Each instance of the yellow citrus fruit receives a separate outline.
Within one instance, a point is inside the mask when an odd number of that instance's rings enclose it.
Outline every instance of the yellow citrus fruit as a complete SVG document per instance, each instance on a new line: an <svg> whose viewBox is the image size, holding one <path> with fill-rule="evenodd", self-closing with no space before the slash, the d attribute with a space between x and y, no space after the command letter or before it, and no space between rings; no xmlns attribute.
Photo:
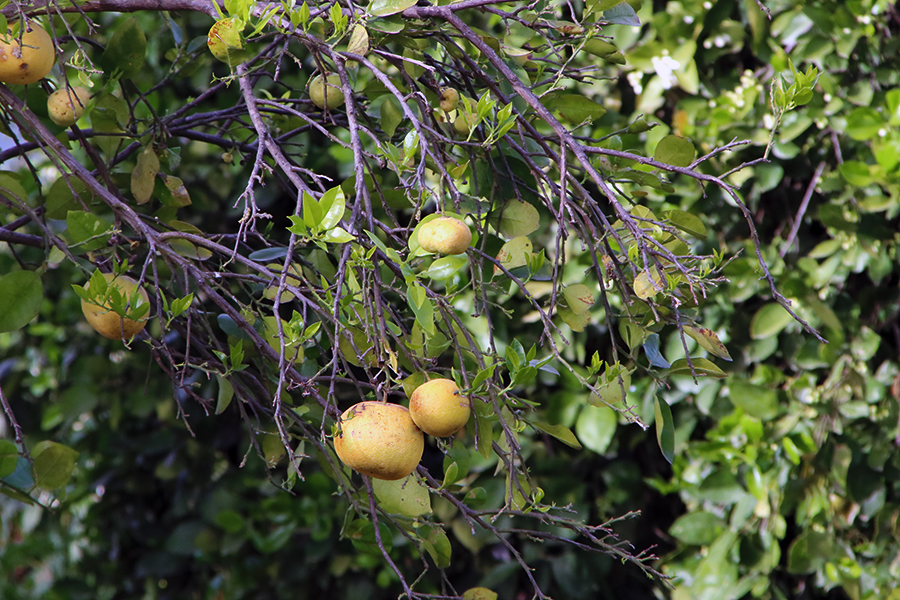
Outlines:
<svg viewBox="0 0 900 600"><path fill-rule="evenodd" d="M58 125L65 127L73 125L84 112L86 106L90 98L90 91L82 87L72 87L59 89L53 92L48 98L47 108L50 119Z"/></svg>
<svg viewBox="0 0 900 600"><path fill-rule="evenodd" d="M108 283L107 293L99 294L97 299L102 305L93 304L82 299L82 310L89 324L99 333L105 337L115 340L128 340L145 328L148 317L146 313L139 319L124 318L111 309L111 297L114 293L113 288L129 302L128 309L129 314L140 307L149 303L148 293L142 288L137 287L137 281L127 276L121 275L117 277L109 273L102 274ZM90 282L84 286L86 290L90 290ZM136 288L138 293L133 293Z"/></svg>
<svg viewBox="0 0 900 600"><path fill-rule="evenodd" d="M422 431L436 437L442 437L452 435L464 427L468 420L471 412L469 399L459 394L458 386L454 381L442 378L429 381L416 388L410 398L409 410L412 420Z"/></svg>
<svg viewBox="0 0 900 600"><path fill-rule="evenodd" d="M309 91L312 102L321 109L325 108L327 104L328 109L334 109L343 104L345 98L341 86L340 76L337 74L332 74L324 78L320 75L315 77L309 84Z"/></svg>
<svg viewBox="0 0 900 600"><path fill-rule="evenodd" d="M242 33L244 26L243 22L236 18L219 19L209 30L207 43L211 52L216 58L232 67L236 66L247 60L251 56L245 48Z"/></svg>
<svg viewBox="0 0 900 600"><path fill-rule="evenodd" d="M472 237L469 227L463 222L458 219L450 217L440 217L422 224L419 228L417 236L420 248L428 252L452 255L464 253L471 243Z"/></svg>
<svg viewBox="0 0 900 600"><path fill-rule="evenodd" d="M50 71L55 61L55 51L51 37L41 26L34 22L27 22L24 33L12 25L6 30L7 42L0 40L0 82L14 84L27 84L36 82L45 77Z"/></svg>
<svg viewBox="0 0 900 600"><path fill-rule="evenodd" d="M353 406L343 413L340 419L340 431L334 440L336 453L342 462L361 474L384 480L400 480L413 472L421 459L424 447L424 436L409 416L409 411L403 406L373 401L364 401Z"/></svg>
<svg viewBox="0 0 900 600"><path fill-rule="evenodd" d="M440 101L440 108L445 112L449 112L458 106L460 98L459 92L453 88L445 88L441 90Z"/></svg>

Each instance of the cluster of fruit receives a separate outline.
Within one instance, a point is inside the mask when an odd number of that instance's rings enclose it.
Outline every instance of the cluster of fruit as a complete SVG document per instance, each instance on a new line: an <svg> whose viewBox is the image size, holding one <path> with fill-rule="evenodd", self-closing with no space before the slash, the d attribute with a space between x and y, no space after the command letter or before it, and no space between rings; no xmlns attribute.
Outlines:
<svg viewBox="0 0 900 600"><path fill-rule="evenodd" d="M471 410L469 398L460 395L458 385L452 380L441 378L429 381L417 387L410 397L408 409L401 405L372 401L361 402L347 409L340 417L338 431L334 439L335 449L341 461L361 474L384 480L399 480L411 474L420 462L424 448L424 433L437 437L450 436L462 429L469 420Z"/></svg>
<svg viewBox="0 0 900 600"><path fill-rule="evenodd" d="M26 22L24 29L19 28L17 23L10 23L6 32L6 41L0 40L0 82L23 85L37 82L47 76L55 63L56 54L51 37L43 28L32 22ZM54 91L49 97L47 106L49 116L57 125L69 127L83 114L91 93L83 87L68 87Z"/></svg>

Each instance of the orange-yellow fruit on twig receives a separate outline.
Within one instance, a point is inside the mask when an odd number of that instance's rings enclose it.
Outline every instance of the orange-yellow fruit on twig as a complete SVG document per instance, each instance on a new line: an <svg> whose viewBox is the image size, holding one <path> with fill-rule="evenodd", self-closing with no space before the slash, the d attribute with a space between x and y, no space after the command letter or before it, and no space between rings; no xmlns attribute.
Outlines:
<svg viewBox="0 0 900 600"><path fill-rule="evenodd" d="M469 399L459 394L458 386L454 381L442 378L429 381L416 388L410 398L410 415L417 426L430 436L441 437L452 435L464 427L470 416L471 409Z"/></svg>
<svg viewBox="0 0 900 600"><path fill-rule="evenodd" d="M461 220L451 217L440 217L421 224L417 234L419 246L427 252L452 255L464 253L471 243L472 237L469 227Z"/></svg>
<svg viewBox="0 0 900 600"><path fill-rule="evenodd" d="M58 125L65 127L73 125L84 112L86 106L90 98L90 91L82 87L72 87L59 89L53 92L48 98L47 106L50 119Z"/></svg>
<svg viewBox="0 0 900 600"><path fill-rule="evenodd" d="M103 273L104 277L108 283L107 293L100 295L101 304L95 304L82 299L82 311L89 324L99 333L105 337L115 340L128 340L144 329L148 316L145 311L140 318L132 319L127 316L123 318L111 308L110 294L114 293L113 288L129 302L128 309L128 315L149 303L148 293L142 288L137 287L137 282L130 277L122 275L117 277L109 273ZM90 291L90 282L84 288Z"/></svg>
<svg viewBox="0 0 900 600"><path fill-rule="evenodd" d="M407 409L403 406L373 401L364 401L351 407L341 415L339 433L334 437L335 451L342 462L361 474L384 480L396 480L404 478L413 472L421 459L424 447L424 436L412 420Z"/></svg>
<svg viewBox="0 0 900 600"><path fill-rule="evenodd" d="M45 77L50 71L55 61L55 51L51 37L41 26L34 22L26 22L24 33L12 22L6 30L7 41L0 40L0 82L14 84L27 84L36 82Z"/></svg>

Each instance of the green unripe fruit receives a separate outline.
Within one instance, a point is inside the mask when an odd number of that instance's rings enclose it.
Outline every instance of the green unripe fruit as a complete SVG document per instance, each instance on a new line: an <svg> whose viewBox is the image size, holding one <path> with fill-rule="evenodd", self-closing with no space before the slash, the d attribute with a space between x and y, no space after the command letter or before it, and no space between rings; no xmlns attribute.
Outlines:
<svg viewBox="0 0 900 600"><path fill-rule="evenodd" d="M341 80L339 74L332 74L324 78L320 75L315 77L309 84L309 92L312 102L321 109L327 108L334 109L342 105L345 99L344 94L341 88Z"/></svg>

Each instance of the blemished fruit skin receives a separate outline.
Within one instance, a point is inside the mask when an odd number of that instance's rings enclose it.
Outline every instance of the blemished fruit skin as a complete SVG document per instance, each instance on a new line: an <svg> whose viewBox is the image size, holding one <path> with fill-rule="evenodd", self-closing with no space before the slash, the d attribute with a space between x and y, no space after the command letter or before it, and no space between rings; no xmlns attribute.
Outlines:
<svg viewBox="0 0 900 600"><path fill-rule="evenodd" d="M460 98L459 92L453 88L445 88L441 90L440 101L440 108L445 112L449 112L457 108Z"/></svg>
<svg viewBox="0 0 900 600"><path fill-rule="evenodd" d="M464 222L452 217L439 217L421 225L418 232L418 242L420 247L427 252L451 255L461 254L465 252L471 244L472 236L470 229Z"/></svg>
<svg viewBox="0 0 900 600"><path fill-rule="evenodd" d="M341 86L340 76L337 74L332 74L324 78L320 75L316 77L310 82L309 87L310 98L315 105L323 110L327 105L328 109L334 109L343 104L345 98ZM326 95L326 86L327 88L327 98Z"/></svg>
<svg viewBox="0 0 900 600"><path fill-rule="evenodd" d="M209 30L207 44L214 57L232 67L236 67L249 58L249 54L245 48L242 36L243 24L235 18L219 19Z"/></svg>
<svg viewBox="0 0 900 600"><path fill-rule="evenodd" d="M455 433L465 426L469 419L471 410L469 399L459 394L458 386L454 381L442 378L429 381L416 388L410 398L410 416L417 426L426 433L435 437L445 437Z"/></svg>
<svg viewBox="0 0 900 600"><path fill-rule="evenodd" d="M89 324L104 337L115 340L128 340L144 329L148 318L146 314L141 320L124 319L115 312L106 307L96 305L82 300L82 311ZM104 273L104 276L109 284L118 288L123 296L130 299L132 294L132 290L137 286L137 282L130 277L123 275L114 278L114 274ZM138 305L149 302L148 294L143 288L139 288L138 295ZM130 305L130 311L138 307L134 305ZM85 289L90 289L88 284Z"/></svg>
<svg viewBox="0 0 900 600"><path fill-rule="evenodd" d="M86 106L90 98L90 91L82 87L74 87L70 88L64 88L54 91L48 98L48 113L51 120L58 125L65 127L73 125L84 112Z"/></svg>
<svg viewBox="0 0 900 600"><path fill-rule="evenodd" d="M410 418L409 411L403 406L373 401L363 401L349 408L340 416L340 432L334 438L335 450L340 460L349 467L363 475L385 480L397 480L406 477L415 470L421 459L424 448L424 435Z"/></svg>
<svg viewBox="0 0 900 600"><path fill-rule="evenodd" d="M49 73L55 62L55 49L50 35L37 23L31 22L26 25L24 33L17 30L14 34L11 26L7 30L8 44L0 40L0 82L12 84L29 84L39 81ZM20 34L22 43L20 47Z"/></svg>

